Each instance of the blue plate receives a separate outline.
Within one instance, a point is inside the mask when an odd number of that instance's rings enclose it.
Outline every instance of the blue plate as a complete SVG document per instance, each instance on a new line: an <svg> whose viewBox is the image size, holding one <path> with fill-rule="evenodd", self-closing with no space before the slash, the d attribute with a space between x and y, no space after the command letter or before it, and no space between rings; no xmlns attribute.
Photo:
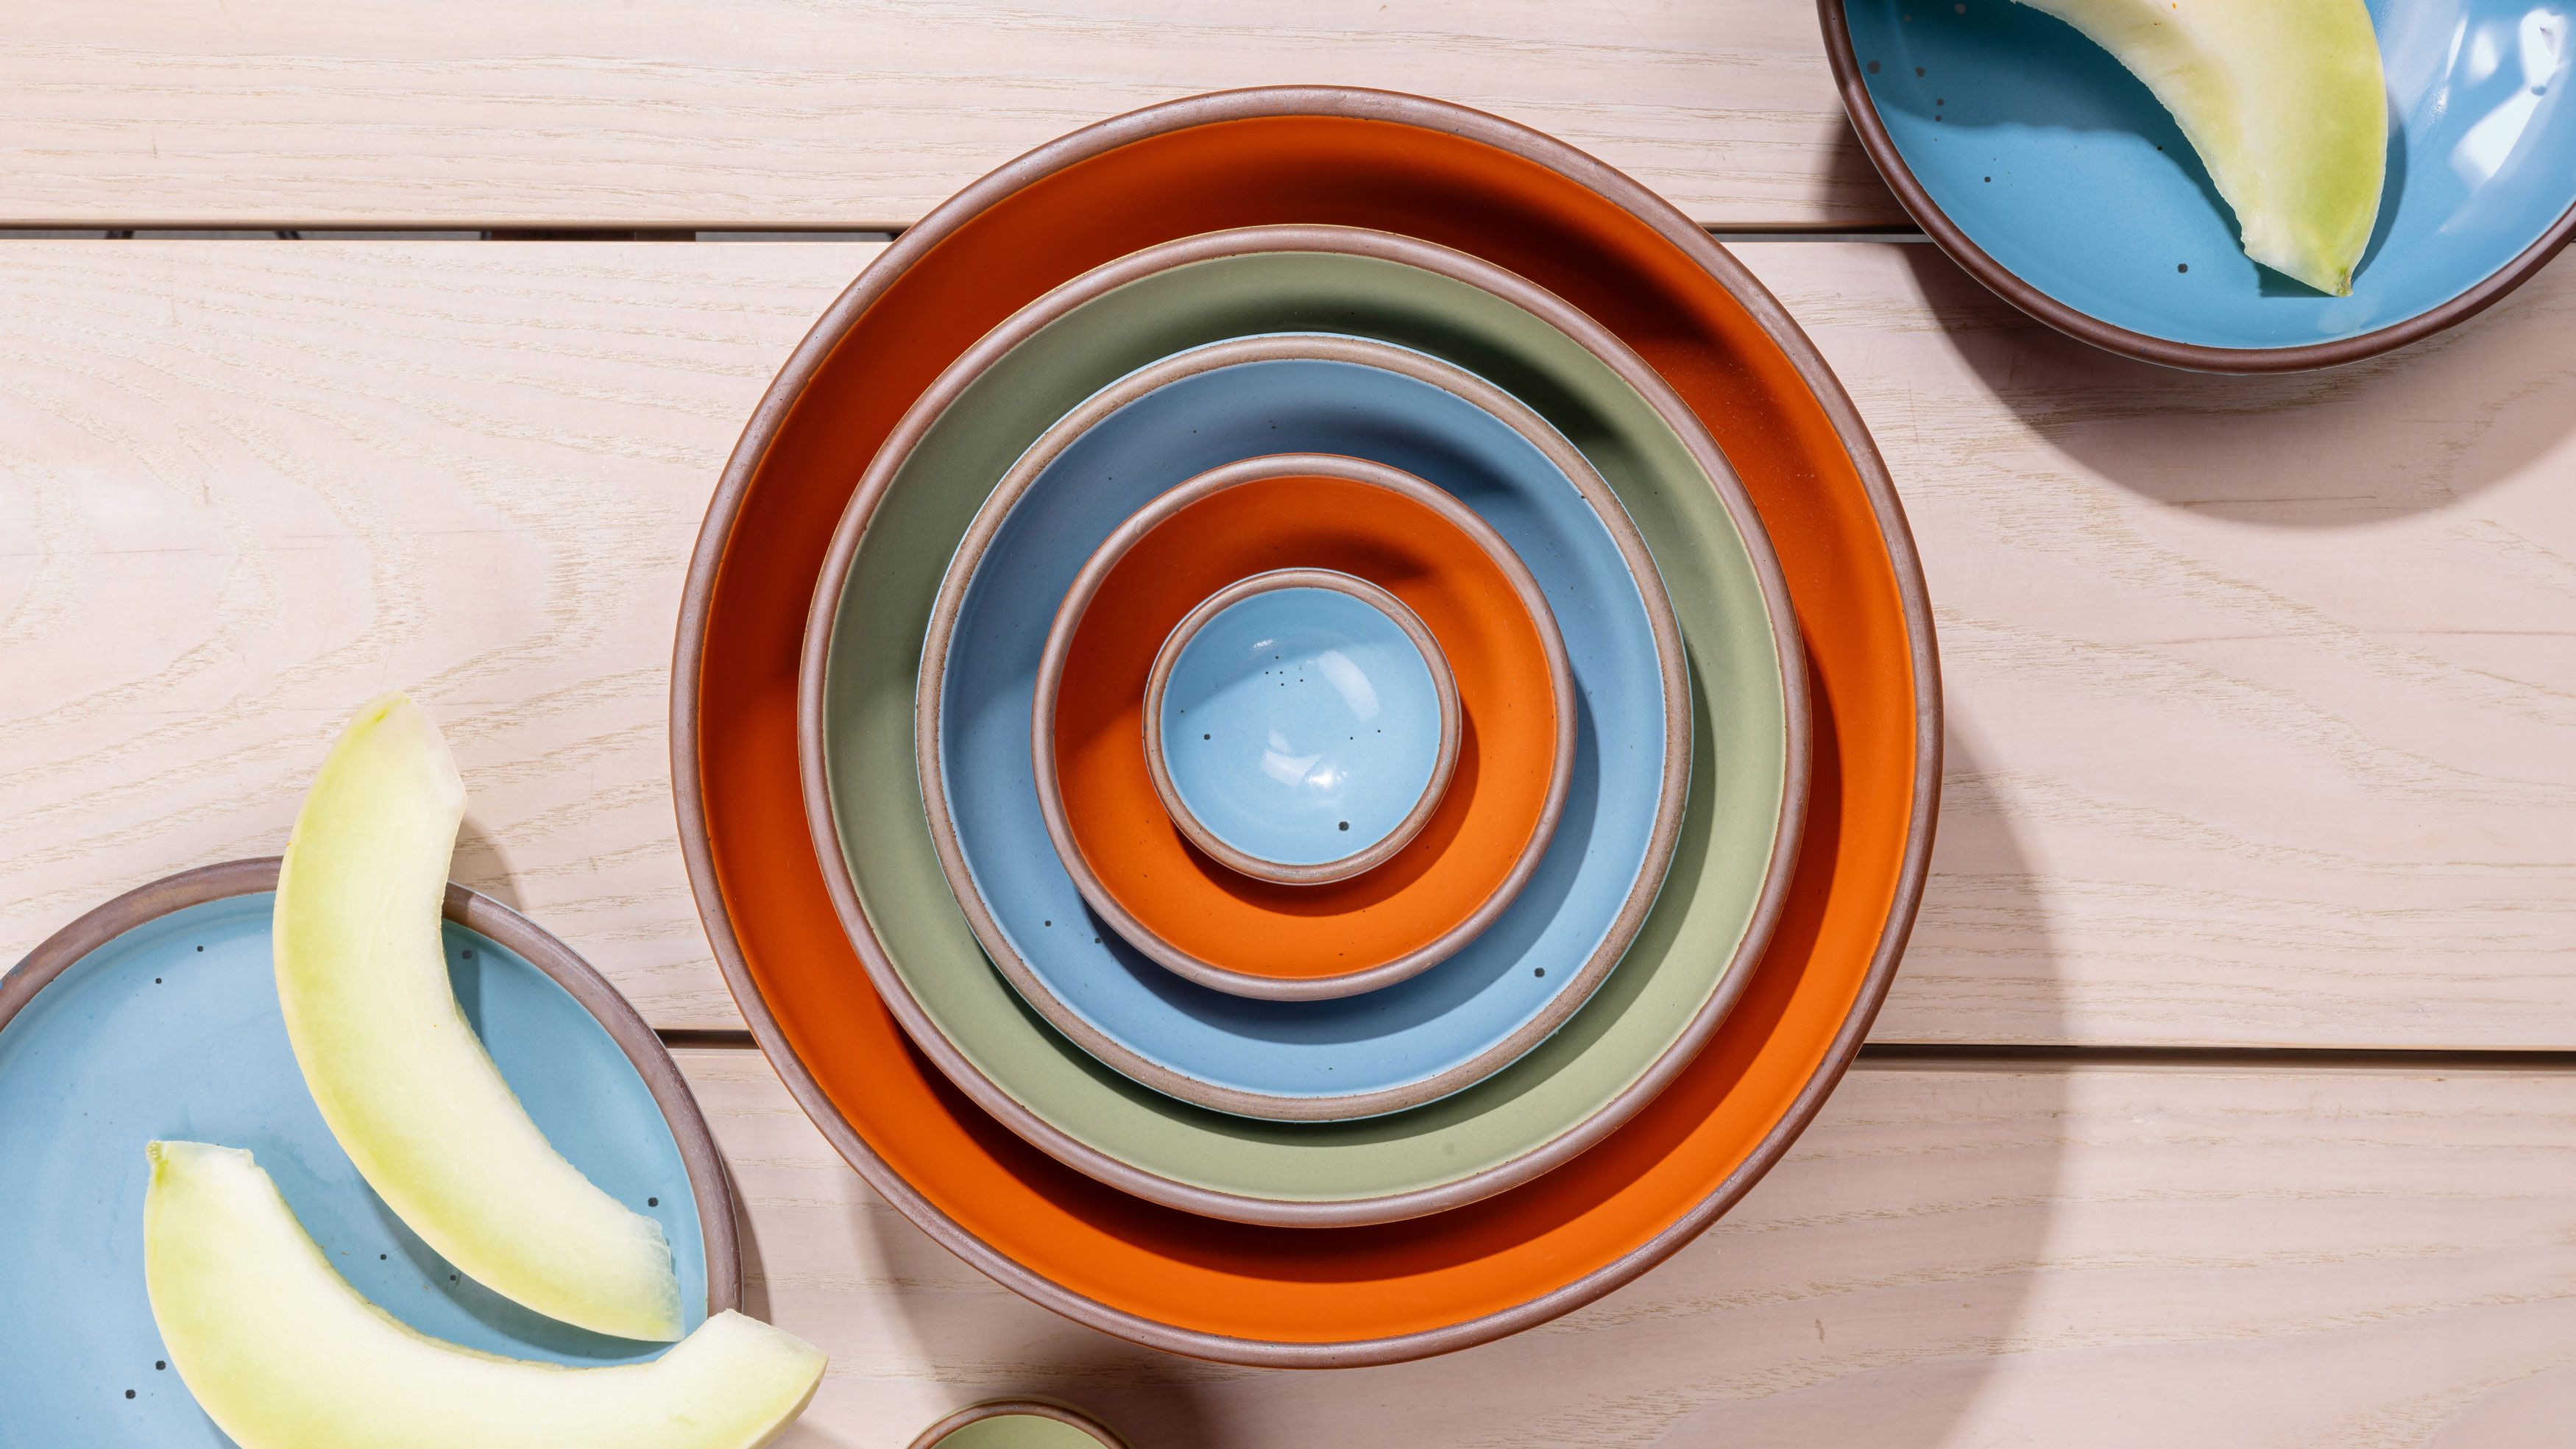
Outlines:
<svg viewBox="0 0 2576 1449"><path fill-rule="evenodd" d="M1152 1068L1213 1090L1191 1099L1256 1116L1358 1116L1430 1099L1414 1092L1481 1063L1575 987L1601 978L1578 970L1619 925L1647 860L1664 791L1666 698L1653 626L1617 541L1578 487L1525 436L1455 393L1382 368L1333 359L1289 358L1204 368L1146 393L1094 423L1036 476L996 531L961 601L943 672L938 757L958 847L1001 942L1080 1023ZM1470 944L1422 974L1372 992L1328 1000L1270 1001L1212 991L1161 967L1093 917L1050 843L1030 764L1033 684L1053 616L1085 561L1123 520L1157 495L1207 469L1248 458L1297 451L1353 455L1405 470L1454 495L1496 529L1536 577L1562 633L1575 684L1576 752L1564 812L1539 866L1510 906ZM1388 1104L1351 1111L1356 1097Z"/></svg>
<svg viewBox="0 0 2576 1449"><path fill-rule="evenodd" d="M251 1150L335 1268L374 1303L426 1335L490 1353L580 1366L652 1359L668 1346L606 1338L528 1312L459 1275L392 1216L360 1178L316 1111L290 1050L277 1003L269 948L275 860L213 866L142 889L66 929L0 981L0 1305L0 1445L12 1449L131 1445L143 1449L229 1445L170 1368L150 1311L141 1262L147 1141L193 1139ZM672 1119L611 1031L528 955L454 919L461 912L608 991L569 951L496 902L451 889L446 937L456 994L502 1072L554 1146L602 1188L660 1223L673 1246L687 1327L740 1296L729 1224L718 1237L716 1291L710 1294L710 1243ZM703 1125L672 1075L684 1129L708 1152ZM730 1209L730 1190L709 1182L710 1206Z"/></svg>
<svg viewBox="0 0 2576 1449"><path fill-rule="evenodd" d="M2224 370L2270 370L2346 362L2416 340L2479 310L2536 270L2576 226L2576 109L2566 95L2576 42L2567 13L2497 0L2372 0L2387 80L2393 131L2379 222L2348 297L2331 297L2250 262L2239 248L2234 220L2174 122L2139 79L2069 25L2009 0L1822 0L1827 42L1849 41L1834 58L1862 140L1916 219L1981 280L2046 322L2117 351L2179 365Z"/></svg>
<svg viewBox="0 0 2576 1449"><path fill-rule="evenodd" d="M1279 584L1271 574L1242 582L1243 595L1174 629L1168 675L1146 700L1161 725L1146 742L1185 831L1194 823L1227 847L1262 864L1325 867L1401 843L1438 799L1455 707L1436 670L1447 666L1369 594L1380 592L1357 579L1340 588Z"/></svg>

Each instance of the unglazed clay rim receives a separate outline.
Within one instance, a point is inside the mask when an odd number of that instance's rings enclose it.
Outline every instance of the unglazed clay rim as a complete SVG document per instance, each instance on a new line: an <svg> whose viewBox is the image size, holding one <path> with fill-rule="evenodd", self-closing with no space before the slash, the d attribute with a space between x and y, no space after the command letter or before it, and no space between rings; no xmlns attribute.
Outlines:
<svg viewBox="0 0 2576 1449"><path fill-rule="evenodd" d="M521 955L569 994L603 1026L638 1072L666 1121L689 1179L701 1229L706 1266L707 1316L740 1309L743 1278L734 1187L694 1097L660 1039L618 991L570 947L523 915L491 898L451 882L444 893L443 916ZM135 888L82 915L48 937L0 979L0 1031L49 984L100 947L153 920L200 904L276 890L283 858L272 855L200 866Z"/></svg>
<svg viewBox="0 0 2576 1449"><path fill-rule="evenodd" d="M2052 297L1995 260L1946 214L1914 175L1876 109L1852 45L1845 0L1817 0L1825 48L1845 108L1866 153L1913 220L1964 269L2007 302L2053 328L2114 353L2172 367L2218 373L2257 374L2319 369L2355 362L2415 343L2467 320L2502 299L2539 271L2576 235L2576 202L2520 253L2454 297L2398 322L2350 337L2295 346L2236 348L2182 342L2135 331L2093 316Z"/></svg>
<svg viewBox="0 0 2576 1449"><path fill-rule="evenodd" d="M1461 949L1510 905L1542 859L1563 813L1576 743L1570 664L1551 609L1522 560L1487 522L1443 491L1393 467L1329 455L1275 455L1223 466L1175 486L1122 524L1085 564L1053 621L1037 675L1032 710L1033 765L1042 815L1060 857L1088 903L1149 958L1195 982L1237 995L1278 1000L1326 1000L1373 990L1410 977ZM1266 977L1236 970L1191 954L1157 934L1109 891L1078 846L1063 801L1053 749L1053 717L1075 634L1094 594L1139 539L1165 519L1201 499L1241 484L1300 471L1331 476L1401 494L1433 511L1476 542L1511 583L1548 660L1550 703L1556 719L1550 781L1528 839L1510 869L1476 909L1439 937L1414 951L1357 971L1305 978Z"/></svg>
<svg viewBox="0 0 2576 1449"><path fill-rule="evenodd" d="M1082 1431L1098 1441L1103 1449L1129 1449L1128 1441L1104 1424L1068 1404L1050 1399L1027 1398L985 1401L963 1408L933 1423L911 1442L909 1449L933 1449L947 1437L975 1423L1002 1417L1036 1417L1054 1420Z"/></svg>
<svg viewBox="0 0 2576 1449"><path fill-rule="evenodd" d="M1290 885L1322 884L1348 879L1384 863L1421 831L1437 808L1457 764L1460 733L1459 695L1444 652L1426 625L1394 595L1362 578L1328 568L1287 568L1247 577L1217 591L1186 614L1158 649L1150 667L1142 714L1144 746L1149 775L1170 819L1194 845L1228 867L1253 878ZM1433 682L1439 722L1433 767L1411 809L1386 834L1359 851L1313 865L1269 861L1226 842L1189 807L1169 769L1160 716L1171 673L1189 642L1215 617L1231 606L1262 594L1297 588L1328 590L1357 599L1395 623L1415 647Z"/></svg>
<svg viewBox="0 0 2576 1449"><path fill-rule="evenodd" d="M1554 614L1527 565L1489 523L1445 492L1401 470L1364 460L1321 454L1236 461L1174 487L1113 531L1079 573L1051 627L1038 671L1032 711L1033 768L1042 814L1060 859L1090 906L1147 957L1192 981L1232 994L1272 1000L1323 1000L1379 989L1418 974L1459 951L1506 909L1541 863L1564 811L1577 744L1572 672ZM1474 541L1511 583L1547 657L1556 731L1549 784L1531 833L1508 871L1479 905L1449 930L1419 948L1359 970L1312 977L1271 977L1234 969L1184 951L1136 916L1106 887L1079 848L1064 809L1051 740L1061 678L1082 611L1116 564L1154 524L1200 497L1283 472L1277 459L1300 456L1300 468L1400 494L1435 512ZM1499 389L1438 359L1374 340L1334 335L1285 334L1239 338L1203 345L1139 370L1087 400L1029 451L1058 449L1115 407L1187 375L1248 362L1297 358L1342 361L1401 373L1461 397L1518 431L1573 483L1612 528L1655 628L1654 605L1670 606L1641 540L1631 555L1617 525L1634 527L1589 462L1555 430ZM961 543L951 580L979 558L1033 477L1014 469L988 500ZM925 673L945 669L946 631L966 590L944 581L924 658ZM916 742L927 805L936 769L936 713L917 723ZM944 795L931 808L934 839L945 854L949 835ZM937 707L927 680L916 697ZM827 626L818 608L807 633ZM1017 316L999 329L1017 337ZM1118 273L1117 286L1144 273ZM1092 294L1068 299L1066 311Z"/></svg>
<svg viewBox="0 0 2576 1449"><path fill-rule="evenodd" d="M986 174L907 229L820 316L762 396L726 464L693 550L674 637L671 735L675 806L683 855L711 949L753 1034L799 1107L870 1186L949 1251L1010 1289L1076 1322L1146 1346L1220 1362L1277 1367L1354 1367L1409 1361L1490 1342L1574 1311L1650 1271L1715 1223L1787 1153L1847 1071L1885 998L1918 912L1935 833L1942 767L1943 721L1938 654L1919 556L1887 468L1847 392L1779 301L1701 227L1630 177L1565 143L1490 114L1414 95L1347 87L1285 86L1214 93L1146 107L1060 137ZM1300 116L1368 120L1455 136L1525 159L1609 200L1705 271L1773 339L1834 429L1874 510L1907 630L1907 660L1915 691L1914 771L1905 849L1879 940L1843 1023L1809 1078L1761 1142L1689 1210L1615 1260L1507 1308L1417 1332L1329 1342L1255 1339L1188 1329L1109 1306L1028 1268L961 1225L888 1164L848 1122L790 1046L752 978L723 895L707 826L695 704L710 606L734 525L766 453L806 387L859 317L904 273L967 221L1034 182L1135 141L1229 120ZM1786 585L1767 546L1755 554L1767 598L1787 618ZM1789 884L1783 872L1757 909L1756 952L1776 921ZM1792 653L1792 708L1807 710L1802 652ZM1791 797L1803 809L1810 761L1791 759ZM1751 510L1739 486L1723 494L1729 509ZM882 964L872 941L857 948L872 973Z"/></svg>
<svg viewBox="0 0 2576 1449"><path fill-rule="evenodd" d="M1678 844L1688 793L1692 747L1688 667L1677 622L1647 547L1607 484L1571 444L1504 391L1445 361L1375 340L1330 335L1280 334L1229 339L1185 351L1135 371L1085 400L1034 442L990 493L956 550L934 605L916 688L915 767L934 846L960 905L989 957L1049 1023L1113 1069L1175 1098L1241 1116L1281 1121L1346 1121L1422 1106L1480 1081L1527 1052L1580 1009L1611 971L1647 918ZM1291 1096L1222 1086L1173 1070L1107 1035L1046 987L993 918L956 839L940 754L945 662L958 617L988 547L1037 476L1089 428L1129 402L1177 379L1240 363L1292 357L1325 358L1380 368L1447 390L1515 428L1572 481L1619 550L1655 642L1665 721L1664 771L1641 865L1599 942L1543 1007L1507 1035L1439 1072L1375 1091ZM1470 916L1421 949L1368 970L1329 977L1330 993L1308 988L1287 1000L1349 995L1413 975L1462 949L1509 905L1546 855L1570 788L1576 737L1573 677L1553 615L1524 563L1474 511L1421 480L1377 462L1326 454L1274 454L1221 466L1170 490L1117 528L1087 564L1056 615L1041 662L1031 715L1035 786L1050 836L1082 895L1133 945L1194 981L1193 958L1156 936L1099 882L1065 821L1051 742L1057 690L1080 612L1120 557L1163 516L1156 508L1185 488L1214 492L1254 479L1306 473L1384 487L1430 507L1477 540L1513 581L1548 650L1556 729L1555 759L1538 826L1498 888ZM867 515L845 512L809 614L800 689L800 763L815 846L848 932L870 931L842 850L821 751L830 632ZM924 427L997 356L1062 315L1142 277L1253 245L1268 229L1215 233L1144 249L1060 285L998 326L923 395ZM924 1051L986 1085L1038 1130L1082 1155L1064 1161L1099 1176L1102 1155L1047 1124L973 1066L933 1024ZM902 467L915 434L902 435L879 453L889 478ZM1801 719L1787 717L1788 753L1802 755ZM1774 833L1771 873L1795 838ZM891 970L880 992L911 994ZM1306 982L1226 972L1231 981ZM1140 1194L1180 1205L1160 1187ZM1428 248L1386 237L1387 246Z"/></svg>

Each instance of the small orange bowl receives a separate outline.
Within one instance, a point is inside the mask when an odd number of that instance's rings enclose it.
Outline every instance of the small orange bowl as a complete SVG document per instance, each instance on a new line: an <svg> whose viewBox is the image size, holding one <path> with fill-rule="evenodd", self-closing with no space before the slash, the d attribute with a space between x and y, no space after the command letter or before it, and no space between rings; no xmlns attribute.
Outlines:
<svg viewBox="0 0 2576 1449"><path fill-rule="evenodd" d="M1056 617L1038 673L1033 712L1038 793L1050 834L1083 896L1130 942L1161 965L1217 990L1272 999L1321 999L1373 989L1418 973L1464 946L1513 899L1543 856L1563 807L1572 771L1571 673L1562 640L1536 580L1491 525L1435 486L1381 463L1315 455L1250 459L1205 473L1159 497L1113 534L1084 567ZM1446 658L1462 713L1456 764L1429 820L1393 856L1361 874L1315 885L1266 881L1230 868L1197 848L1163 805L1144 745L1144 701L1159 646L1202 600L1249 576L1290 568L1330 569L1384 588L1422 620Z"/></svg>

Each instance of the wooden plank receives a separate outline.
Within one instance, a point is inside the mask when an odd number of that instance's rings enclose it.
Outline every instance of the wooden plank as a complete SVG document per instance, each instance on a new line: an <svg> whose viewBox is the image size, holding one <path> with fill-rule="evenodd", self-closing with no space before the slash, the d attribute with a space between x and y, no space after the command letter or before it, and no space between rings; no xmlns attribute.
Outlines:
<svg viewBox="0 0 2576 1449"><path fill-rule="evenodd" d="M2327 373L2226 379L2130 363L2038 328L1922 244L1764 245L1740 250L1806 326L1853 392L1909 502L1936 607L1946 672L1950 747L1936 882L1878 1035L1883 1039L2354 1045L2562 1046L2576 1040L2576 378L2563 342L2576 322L2576 265L2563 261L2479 320L2407 352Z"/></svg>
<svg viewBox="0 0 2576 1449"><path fill-rule="evenodd" d="M755 1308L834 1355L824 1388L789 1445L892 1449L947 1409L983 1398L1043 1391L1089 1406L1151 1449L1257 1449L1261 1446L1636 1446L2060 1444L2158 1449L2175 1444L2517 1446L2555 1441L2576 1406L2576 1133L2566 1075L1866 1068L1853 1072L1790 1157L1727 1218L1670 1262L1590 1308L1512 1339L1417 1365L1327 1373L1244 1370L1196 1363L1125 1345L1028 1304L950 1257L863 1186L790 1102L757 1053L687 1051L682 1059L748 1200Z"/></svg>
<svg viewBox="0 0 2576 1449"><path fill-rule="evenodd" d="M743 418L813 317L875 246L50 242L0 243L0 680L0 787L14 842L0 857L0 960L115 892L193 863L279 851L312 765L355 704L390 687L411 688L444 725L470 790L456 877L525 909L587 954L659 1025L739 1025L696 918L676 844L667 751L668 666L683 569L710 491Z"/></svg>
<svg viewBox="0 0 2576 1449"><path fill-rule="evenodd" d="M1120 111L1204 91L1289 81L1373 86L1437 95L1546 129L1636 174L1704 221L1728 225L1889 222L1903 219L1849 132L1825 66L1813 10L1766 0L1610 0L1580 13L1537 0L1459 7L1426 0L1330 0L1288 9L1256 3L1054 0L1002 7L951 0L821 7L788 0L642 0L600 13L474 0L426 9L394 0L83 3L21 0L0 43L0 226L535 226L879 228L906 224L980 174L1050 138Z"/></svg>
<svg viewBox="0 0 2576 1449"><path fill-rule="evenodd" d="M1741 249L1813 330L1871 420L1911 506L1941 616L1953 737L1941 847L1914 949L1878 1028L1879 1040L2576 1047L2576 787L2576 488L2576 377L2561 357L2576 293L2568 263L2451 339L2342 373L2269 381L2211 379L2122 365L2021 321L1920 245L1771 243ZM683 560L738 424L811 318L874 251L866 246L0 242L0 709L0 795L15 841L0 857L0 961L114 892L193 863L279 849L306 771L344 713L378 689L413 686L450 725L474 795L460 877L519 902L603 966L660 1026L738 1025L695 918L673 834L664 725L670 639Z"/></svg>

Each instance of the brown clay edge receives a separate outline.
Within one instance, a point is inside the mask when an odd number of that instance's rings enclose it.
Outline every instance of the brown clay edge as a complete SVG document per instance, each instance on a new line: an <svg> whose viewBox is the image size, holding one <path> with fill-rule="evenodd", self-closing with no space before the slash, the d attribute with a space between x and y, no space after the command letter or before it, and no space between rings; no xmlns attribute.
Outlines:
<svg viewBox="0 0 2576 1449"><path fill-rule="evenodd" d="M1426 624L1396 597L1368 580L1327 568L1289 568L1266 571L1229 584L1193 608L1168 635L1152 661L1143 701L1144 749L1152 785L1171 820L1199 848L1230 868L1254 878L1287 884L1326 884L1362 874L1396 855L1428 823L1455 771L1461 738L1459 697L1446 655ZM1259 594L1292 588L1324 589L1358 599L1397 624L1420 655L1432 678L1440 726L1433 768L1413 806L1385 835L1361 850L1315 865L1291 865L1254 857L1221 839L1186 806L1164 756L1159 709L1181 652L1207 622L1232 605Z"/></svg>
<svg viewBox="0 0 2576 1449"><path fill-rule="evenodd" d="M914 1439L908 1449L933 1449L946 1437L974 1423L1005 1416L1034 1416L1053 1420L1086 1432L1106 1449L1130 1449L1127 1441L1105 1425L1070 1405L1053 1399L1028 1398L986 1401L963 1408L935 1422Z"/></svg>
<svg viewBox="0 0 2576 1449"><path fill-rule="evenodd" d="M2473 317L2523 284L2576 235L2576 205L2572 205L2535 242L2496 271L2453 298L2399 323L2347 338L2292 347L2223 348L2159 338L2111 324L2051 298L1997 262L1963 232L1931 198L1904 161L1870 97L1850 37L1845 0L1818 0L1824 47L1846 111L1867 155L1911 217L1955 262L2007 302L2057 330L2114 353L2177 368L2227 374L2268 374L2341 366L2410 345Z"/></svg>
<svg viewBox="0 0 2576 1449"><path fill-rule="evenodd" d="M726 466L693 551L675 637L671 732L675 799L684 856L709 941L738 1007L792 1096L864 1180L950 1251L1023 1296L1080 1323L1147 1346L1214 1361L1274 1367L1354 1367L1408 1361L1475 1346L1548 1321L1607 1294L1656 1266L1716 1221L1785 1154L1847 1070L1884 998L1918 911L1934 835L1941 769L1942 707L1932 616L1911 531L1883 460L1844 390L1809 340L1763 286L1698 226L1633 179L1560 141L1483 112L1395 92L1298 85L1221 92L1134 111L1040 146L971 184L898 238L819 318L758 404ZM1700 264L1767 328L1836 426L1876 511L1906 617L1918 703L1914 814L1886 925L1847 1022L1806 1087L1752 1155L1675 1224L1609 1265L1512 1308L1420 1333L1338 1342L1281 1342L1245 1339L1180 1328L1110 1308L1036 1274L964 1230L885 1164L843 1118L791 1050L752 982L718 890L702 801L692 703L700 676L695 651L736 514L770 440L812 374L861 312L899 275L966 219L1039 177L1145 136L1231 119L1299 113L1379 120L1457 135L1532 160L1606 196ZM1768 598L1788 618L1785 583L1766 548L1757 555ZM1759 916L1766 939L1788 885L1785 877L1766 893ZM1803 653L1793 652L1793 707L1805 724ZM1802 804L1809 762L1791 761Z"/></svg>
<svg viewBox="0 0 2576 1449"><path fill-rule="evenodd" d="M611 984L568 946L523 915L491 898L451 882L446 891L443 915L522 955L570 994L606 1028L638 1072L666 1119L689 1177L704 1239L709 1314L740 1309L742 1280L734 1188L695 1099L659 1038ZM42 941L0 981L0 1029L60 973L110 941L152 920L198 904L276 889L282 857L240 859L199 867L139 886L84 914Z"/></svg>

